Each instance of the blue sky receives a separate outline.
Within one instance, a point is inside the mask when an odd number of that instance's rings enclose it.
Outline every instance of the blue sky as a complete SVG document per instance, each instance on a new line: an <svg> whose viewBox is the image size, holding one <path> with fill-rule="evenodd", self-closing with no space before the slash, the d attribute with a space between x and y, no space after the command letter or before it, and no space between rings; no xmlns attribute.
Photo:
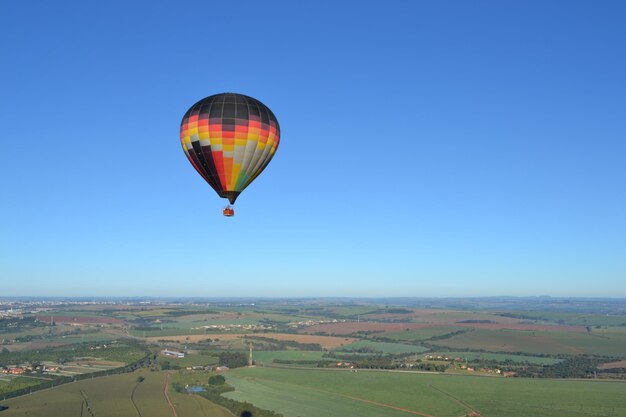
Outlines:
<svg viewBox="0 0 626 417"><path fill-rule="evenodd" d="M468 296L499 295L626 296L626 26L626 5L619 1L574 1L208 2L39 2L0 3L0 265L1 295L168 296ZM227 219L219 213L224 204L188 164L177 138L180 119L189 106L206 96L228 90L256 97L271 108L281 122L282 142L269 168L238 198L235 218Z"/></svg>

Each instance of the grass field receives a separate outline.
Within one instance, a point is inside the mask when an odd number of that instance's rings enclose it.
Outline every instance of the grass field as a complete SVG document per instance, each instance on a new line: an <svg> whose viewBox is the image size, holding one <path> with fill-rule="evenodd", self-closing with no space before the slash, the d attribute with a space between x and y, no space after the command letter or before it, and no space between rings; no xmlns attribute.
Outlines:
<svg viewBox="0 0 626 417"><path fill-rule="evenodd" d="M24 388L33 386L38 385L46 379L40 378L32 378L17 376L13 376L1 374L0 377L0 400L4 394Z"/></svg>
<svg viewBox="0 0 626 417"><path fill-rule="evenodd" d="M46 311L44 316L51 317L93 317L91 318L100 317L112 317L111 315L96 311L74 310L53 310L51 311Z"/></svg>
<svg viewBox="0 0 626 417"><path fill-rule="evenodd" d="M218 359L216 356L212 356L200 354L192 354L194 353L186 355L184 358L177 358L163 355L159 354L159 361L168 361L172 365L176 365L181 367L194 366L200 366L213 365L217 364Z"/></svg>
<svg viewBox="0 0 626 417"><path fill-rule="evenodd" d="M326 352L320 351L309 351L289 350L284 351L253 351L253 359L258 363L272 363L274 359L289 360L316 360L320 361L325 359L321 356Z"/></svg>
<svg viewBox="0 0 626 417"><path fill-rule="evenodd" d="M354 317L358 315L363 315L371 312L377 310L377 306L363 305L356 305L352 306L325 306L322 311L328 313L332 315L336 315L344 317Z"/></svg>
<svg viewBox="0 0 626 417"><path fill-rule="evenodd" d="M385 333L381 335L383 337L401 341L420 341L429 339L433 337L446 335L450 333L467 329L463 327L449 326L444 326L440 327L431 327L419 329L412 329L407 331L393 332Z"/></svg>
<svg viewBox="0 0 626 417"><path fill-rule="evenodd" d="M535 320L552 322L571 325L594 326L598 325L603 326L618 326L626 324L626 315L589 314L585 313L558 312L550 311L515 311L514 314L522 315Z"/></svg>
<svg viewBox="0 0 626 417"><path fill-rule="evenodd" d="M29 336L27 335L34 336L46 335L50 333L50 328L37 326L38 327L30 327L14 329L4 332L0 332L0 341L5 340L12 340L20 337Z"/></svg>
<svg viewBox="0 0 626 417"><path fill-rule="evenodd" d="M25 396L4 401L0 404L10 408L2 412L2 417L72 417L89 416L86 406L87 402L97 417L172 417L173 413L163 394L165 379L165 372L150 372L146 371L87 380L68 384L49 390L41 391ZM175 406L178 417L233 417L229 412L201 397L177 393L170 389L169 394ZM138 376L143 376L146 380L137 384Z"/></svg>
<svg viewBox="0 0 626 417"><path fill-rule="evenodd" d="M458 321L471 320L487 320L501 323L514 322L518 320L499 316L488 312L479 312L437 309L414 309L412 313L408 314L369 314L364 317L367 319L375 319L394 318L419 323L446 324L454 323Z"/></svg>
<svg viewBox="0 0 626 417"><path fill-rule="evenodd" d="M164 323L164 327L186 329L203 326L214 325L253 325L258 324L261 317L242 316L230 315L222 315L218 316L212 315L192 315L188 316L182 316L175 319L175 322L168 323Z"/></svg>
<svg viewBox="0 0 626 417"><path fill-rule="evenodd" d="M113 335L105 333L86 333L84 334L75 334L59 336L55 336L47 337L42 340L49 342L60 342L66 344L70 344L92 342L98 342L111 341L117 338Z"/></svg>
<svg viewBox="0 0 626 417"><path fill-rule="evenodd" d="M525 331L475 329L475 330L446 339L429 342L437 345L458 348L480 349L498 352L523 352L533 354L593 354L626 357L626 334L620 333L605 333L600 334L592 333Z"/></svg>
<svg viewBox="0 0 626 417"><path fill-rule="evenodd" d="M356 372L317 370L280 369L258 367L237 369L227 374L227 381L238 389L226 395L232 398L249 401L260 407L275 410L289 416L314 417L389 417L419 415L441 417L458 417L475 410L485 417L573 417L626 416L626 383L618 382L575 381L481 377L362 371Z"/></svg>
<svg viewBox="0 0 626 417"><path fill-rule="evenodd" d="M152 337L166 337L177 336L184 339L185 336L194 335L208 335L209 338L211 334L206 332L204 329L200 330L196 329L183 329L174 327L168 328L164 326L163 330L158 329L152 330L130 330L129 332L132 336L137 337L143 337L147 338Z"/></svg>
<svg viewBox="0 0 626 417"><path fill-rule="evenodd" d="M446 357L467 359L470 360L478 359L491 360L502 362L509 360L515 363L526 363L544 365L553 365L562 361L558 359L525 355L516 355L501 353L475 352L451 351L434 351L427 353L431 355L440 355Z"/></svg>
<svg viewBox="0 0 626 417"><path fill-rule="evenodd" d="M368 348L374 351L382 352L385 354L416 353L420 353L429 349L421 346L410 345L399 343L376 342L367 340L361 340L342 347L338 350L345 351L349 351L364 348Z"/></svg>
<svg viewBox="0 0 626 417"><path fill-rule="evenodd" d="M152 337L146 340L158 343L161 339L179 343L195 343L210 338L214 340L218 338L221 342L240 339L246 336L255 336L281 340L290 340L302 343L315 343L320 344L323 348L330 349L336 348L353 342L357 339L351 338L328 336L321 336L300 334L280 333L253 333L249 332L240 334L226 333L201 335Z"/></svg>

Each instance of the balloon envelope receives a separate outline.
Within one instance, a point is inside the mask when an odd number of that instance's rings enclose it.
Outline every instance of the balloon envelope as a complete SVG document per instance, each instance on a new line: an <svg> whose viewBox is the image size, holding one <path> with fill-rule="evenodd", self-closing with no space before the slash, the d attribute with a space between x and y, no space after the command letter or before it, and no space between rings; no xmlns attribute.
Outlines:
<svg viewBox="0 0 626 417"><path fill-rule="evenodd" d="M244 95L232 93L224 93L206 97L195 104L184 114L180 128L180 138L183 149L187 157L196 170L222 198L227 198L232 205L239 195L265 168L273 157L280 141L280 129L277 119L270 109L258 100Z"/></svg>

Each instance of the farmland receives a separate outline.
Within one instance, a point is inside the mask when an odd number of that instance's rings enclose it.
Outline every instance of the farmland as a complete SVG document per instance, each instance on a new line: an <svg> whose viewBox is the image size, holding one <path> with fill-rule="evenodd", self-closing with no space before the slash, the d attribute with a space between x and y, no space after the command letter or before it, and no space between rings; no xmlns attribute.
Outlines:
<svg viewBox="0 0 626 417"><path fill-rule="evenodd" d="M13 391L20 389L33 387L37 385L42 382L43 378L31 378L16 376L2 375L0 378L0 397L4 397L4 395Z"/></svg>
<svg viewBox="0 0 626 417"><path fill-rule="evenodd" d="M186 335L162 337L153 337L146 339L153 342L166 341L170 341L180 343L197 343L208 338L219 339L219 341L239 341L247 336L262 336L266 338L289 341L294 341L299 343L314 344L318 344L325 348L330 349L339 347L355 341L357 339L351 338L337 337L282 333L264 333L256 334L244 333L242 334L194 335Z"/></svg>
<svg viewBox="0 0 626 417"><path fill-rule="evenodd" d="M381 337L401 341L424 341L436 337L441 337L455 332L466 331L463 327L445 326L439 327L426 327L418 329L413 329L397 332L387 332L380 335Z"/></svg>
<svg viewBox="0 0 626 417"><path fill-rule="evenodd" d="M429 352L430 355L466 359L471 361L474 360L490 360L504 363L508 361L515 363L528 363L542 365L552 365L560 362L560 359L545 357L522 355L517 355L500 353L482 352L460 351L435 351L433 352Z"/></svg>
<svg viewBox="0 0 626 417"><path fill-rule="evenodd" d="M561 332L551 332L539 331L535 332L504 330L488 330L478 329L473 331L457 335L447 339L432 341L433 344L446 347L478 349L497 352L523 352L533 354L587 354L608 355L620 357L626 357L626 335L618 333L613 333L608 336L604 334L602 338L593 333Z"/></svg>
<svg viewBox="0 0 626 417"><path fill-rule="evenodd" d="M129 344L113 343L111 344L78 344L71 348L64 347L50 348L34 351L4 352L0 357L0 364L3 368L3 373L0 377L0 393L4 398L64 383L80 377L86 374L103 374L146 357L146 351L136 344ZM9 373L10 369L19 369L19 376Z"/></svg>
<svg viewBox="0 0 626 417"><path fill-rule="evenodd" d="M380 352L386 354L417 353L424 352L427 348L420 346L398 343L378 342L367 340L362 340L344 346L339 349L341 351L363 351Z"/></svg>
<svg viewBox="0 0 626 417"><path fill-rule="evenodd" d="M37 316L58 318L55 322L35 320L35 315L0 321L0 367L4 367L0 380L0 393L26 394L32 389L54 387L28 395L1 402L11 407L0 415L44 416L43 405L60 416L87 415L87 405L101 417L128 415L170 416L172 411L163 394L166 376L177 387L168 391L179 416L228 415L211 401L230 407L228 398L251 402L260 407L292 417L342 416L385 417L416 415L440 417L457 417L475 412L485 417L514 416L624 416L624 366L626 349L626 315L615 310L612 316L546 311L473 311L374 304L307 302L260 302L252 304L224 304L92 305L55 308ZM192 395L179 392L188 383L206 388L210 370L220 366L229 385ZM185 351L184 359L161 355L163 348ZM250 345L256 367L246 368ZM105 394L116 399L116 405L106 404ZM14 367L23 367L24 374L11 374ZM127 373L111 376L101 376L110 371Z"/></svg>
<svg viewBox="0 0 626 417"><path fill-rule="evenodd" d="M257 351L253 353L254 360L258 363L271 363L275 360L292 361L319 361L323 360L324 351L311 351L289 350L284 351Z"/></svg>
<svg viewBox="0 0 626 417"><path fill-rule="evenodd" d="M385 372L309 370L251 368L232 371L226 379L238 390L226 396L238 399L244 399L265 408L271 407L286 415L298 415L304 417L340 417L354 415L373 417L419 415L429 415L439 417L457 417L473 410L487 417L569 417L584 416L595 417L605 415L626 416L626 384L618 382L576 381L557 381L418 374Z"/></svg>
<svg viewBox="0 0 626 417"><path fill-rule="evenodd" d="M166 380L166 372L137 372L135 373L105 377L68 384L49 390L38 392L28 396L8 400L2 403L9 409L2 412L3 417L25 416L38 417L48 417L52 415L67 417L77 417L88 415L87 406L98 416L115 417L143 416L156 417L172 417L173 413L163 393ZM229 412L201 397L178 393L170 389L168 392L179 417L195 417L199 416L232 417ZM145 378L142 382L138 382L139 377Z"/></svg>
<svg viewBox="0 0 626 417"><path fill-rule="evenodd" d="M165 361L169 363L174 366L180 367L197 366L204 366L213 365L217 364L217 357L204 354L192 353L187 355L183 358L175 358L159 354L160 360Z"/></svg>

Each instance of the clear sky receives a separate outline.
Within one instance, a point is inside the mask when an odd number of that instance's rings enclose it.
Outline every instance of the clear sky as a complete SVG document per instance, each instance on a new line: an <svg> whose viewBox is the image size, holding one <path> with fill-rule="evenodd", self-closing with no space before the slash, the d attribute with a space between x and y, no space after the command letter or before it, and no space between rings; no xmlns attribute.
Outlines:
<svg viewBox="0 0 626 417"><path fill-rule="evenodd" d="M182 2L98 1L3 1L0 10L0 295L167 296L466 296L495 295L626 296L626 3L622 1L194 1ZM282 142L269 168L238 198L234 219L221 216L224 203L190 166L179 144L179 123L186 109L204 96L227 91L250 95L270 106L281 124Z"/></svg>

